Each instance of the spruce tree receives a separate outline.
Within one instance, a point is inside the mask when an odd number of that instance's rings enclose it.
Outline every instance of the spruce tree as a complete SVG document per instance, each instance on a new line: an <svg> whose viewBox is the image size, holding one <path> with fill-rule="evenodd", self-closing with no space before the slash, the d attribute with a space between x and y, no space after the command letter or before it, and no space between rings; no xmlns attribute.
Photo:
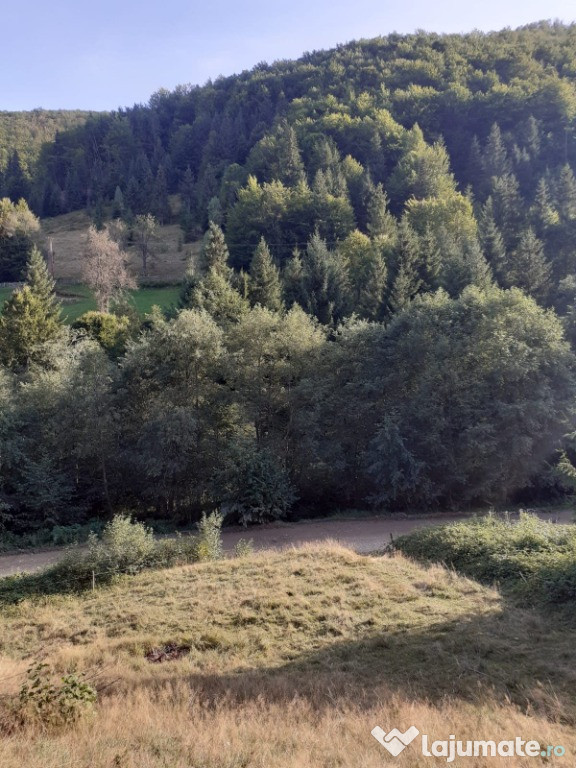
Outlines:
<svg viewBox="0 0 576 768"><path fill-rule="evenodd" d="M231 284L227 276L215 267L211 267L206 274L198 283L192 291L189 308L204 309L220 326L226 326L238 322L240 318L249 308L249 304Z"/></svg>
<svg viewBox="0 0 576 768"><path fill-rule="evenodd" d="M480 220L480 231L481 243L485 257L492 269L497 279L502 287L509 287L508 271L509 267L507 253L505 244L499 229L494 219L492 199L489 197L482 209Z"/></svg>
<svg viewBox="0 0 576 768"><path fill-rule="evenodd" d="M27 368L34 363L42 364L45 359L44 345L57 338L61 331L60 323L53 313L53 308L48 308L39 295L35 294L29 285L25 284L21 290L15 291L5 304L0 315L0 362L17 372Z"/></svg>
<svg viewBox="0 0 576 768"><path fill-rule="evenodd" d="M274 263L265 239L262 237L259 244L254 253L250 267L250 280L249 297L252 305L258 304L273 311L281 311L283 307L282 290L278 269Z"/></svg>
<svg viewBox="0 0 576 768"><path fill-rule="evenodd" d="M396 235L397 226L395 218L388 210L389 200L382 184L377 184L373 193L368 200L367 205L368 214L367 231L371 238L377 237L389 242L393 241Z"/></svg>
<svg viewBox="0 0 576 768"><path fill-rule="evenodd" d="M50 274L46 262L38 248L35 245L31 250L27 263L26 270L26 282L32 293L40 302L44 309L46 319L61 325L61 303L58 299L55 293L55 280Z"/></svg>
<svg viewBox="0 0 576 768"><path fill-rule="evenodd" d="M113 208L112 210L114 218L120 218L124 215L125 209L124 201L124 197L120 186L116 186L113 202Z"/></svg>
<svg viewBox="0 0 576 768"><path fill-rule="evenodd" d="M420 273L423 289L427 291L434 291L439 287L442 268L442 253L437 239L432 230L428 225L420 239L421 266Z"/></svg>
<svg viewBox="0 0 576 768"><path fill-rule="evenodd" d="M464 271L466 274L466 285L473 285L483 290L488 290L493 283L493 275L490 266L487 261L477 238L469 238L463 245L463 259Z"/></svg>
<svg viewBox="0 0 576 768"><path fill-rule="evenodd" d="M524 208L524 204L520 195L518 182L514 174L505 174L507 175L492 178L492 193L494 208L494 216L507 246L511 245L517 237L522 220Z"/></svg>
<svg viewBox="0 0 576 768"><path fill-rule="evenodd" d="M194 176L190 167L191 166L187 166L182 178L179 189L181 197L183 214L191 214L194 195L194 187L195 183Z"/></svg>
<svg viewBox="0 0 576 768"><path fill-rule="evenodd" d="M545 302L550 289L551 266L544 254L543 242L538 239L532 229L528 228L522 234L511 259L510 281L512 285L520 288L540 302Z"/></svg>
<svg viewBox="0 0 576 768"><path fill-rule="evenodd" d="M209 221L213 222L219 226L221 226L223 221L223 213L221 204L218 196L213 196L210 200L208 204L207 210L208 216Z"/></svg>
<svg viewBox="0 0 576 768"><path fill-rule="evenodd" d="M570 166L567 164L560 170L556 184L556 194L558 210L563 221L570 221L576 219L576 179Z"/></svg>
<svg viewBox="0 0 576 768"><path fill-rule="evenodd" d="M499 125L494 122L487 140L483 157L483 161L485 177L488 182L494 177L501 177L506 175L511 172L511 165Z"/></svg>
<svg viewBox="0 0 576 768"><path fill-rule="evenodd" d="M421 265L420 243L416 234L404 218L400 223L398 229L398 239L394 254L395 258L395 265L394 274L388 298L388 307L391 314L395 314L408 305L421 289L422 281L420 277Z"/></svg>
<svg viewBox="0 0 576 768"><path fill-rule="evenodd" d="M306 306L303 292L303 282L304 268L302 258L299 250L295 249L291 257L285 264L282 275L283 295L288 309L296 303L302 307Z"/></svg>
<svg viewBox="0 0 576 768"><path fill-rule="evenodd" d="M192 307L194 293L200 281L192 261L190 261L185 273L184 279L180 291L177 306L178 309L188 309Z"/></svg>
<svg viewBox="0 0 576 768"><path fill-rule="evenodd" d="M484 175L482 151L477 135L474 135L472 139L467 166L467 180L478 188L482 186Z"/></svg>
<svg viewBox="0 0 576 768"><path fill-rule="evenodd" d="M386 295L387 279L387 267L382 253L383 249L379 237L372 241L364 234L356 229L346 237L338 246L338 253L344 265L346 272L346 288L348 295L348 308L361 317L372 320L381 320L384 312Z"/></svg>
<svg viewBox="0 0 576 768"><path fill-rule="evenodd" d="M220 226L211 221L203 241L200 259L202 270L207 273L210 269L214 269L218 272L224 275L228 275L230 270L228 265L229 253L224 234Z"/></svg>
<svg viewBox="0 0 576 768"><path fill-rule="evenodd" d="M306 178L299 146L295 130L285 119L281 123L277 131L277 159L278 167L281 173L281 180L288 186L294 186L300 182L305 181Z"/></svg>
<svg viewBox="0 0 576 768"><path fill-rule="evenodd" d="M303 257L303 296L306 310L325 325L333 325L345 316L347 301L346 276L342 260L334 253L329 250L326 243L316 231L310 239Z"/></svg>
<svg viewBox="0 0 576 768"><path fill-rule="evenodd" d="M166 173L163 165L160 165L156 174L152 190L151 209L155 217L160 224L165 224L169 221L171 213L168 195Z"/></svg>
<svg viewBox="0 0 576 768"><path fill-rule="evenodd" d="M539 179L537 186L532 210L534 223L538 236L542 236L559 222L559 216L557 211L554 206L550 192L549 184L544 176Z"/></svg>

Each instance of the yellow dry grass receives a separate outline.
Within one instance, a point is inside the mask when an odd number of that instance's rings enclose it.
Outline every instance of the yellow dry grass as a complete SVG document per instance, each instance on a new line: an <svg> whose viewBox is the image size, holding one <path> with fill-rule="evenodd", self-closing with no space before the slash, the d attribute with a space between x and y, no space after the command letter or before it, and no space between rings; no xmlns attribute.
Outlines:
<svg viewBox="0 0 576 768"><path fill-rule="evenodd" d="M413 724L436 739L512 739L517 736L567 748L567 758L550 758L546 765L569 765L576 748L575 725L576 655L570 630L551 627L543 616L505 604L498 593L438 567L424 568L401 558L362 557L336 545L318 545L280 552L256 554L246 559L204 564L145 574L84 596L43 598L0 610L0 675L6 696L19 690L18 676L32 659L49 659L60 672L75 666L96 675L104 687L96 711L73 728L54 732L15 730L0 741L1 768L62 768L79 765L94 768L241 768L333 768L337 766L372 768L393 762L370 733L374 726L406 728ZM192 652L178 661L152 665L143 656L149 648L171 641L187 644ZM521 758L466 758L453 766L525 766ZM446 763L444 759L423 758L413 747L393 761L402 768Z"/></svg>
<svg viewBox="0 0 576 768"><path fill-rule="evenodd" d="M46 245L51 241L54 254L54 276L61 282L77 283L82 281L82 254L85 248L87 231L91 223L89 216L84 211L78 211L52 218L42 220L42 232ZM190 257L196 259L200 249L200 243L181 244L181 228L176 224L158 227L158 239L152 247L153 255L149 263L149 280L168 283L182 281ZM141 272L141 260L135 247L131 246L127 248L130 269L137 278Z"/></svg>

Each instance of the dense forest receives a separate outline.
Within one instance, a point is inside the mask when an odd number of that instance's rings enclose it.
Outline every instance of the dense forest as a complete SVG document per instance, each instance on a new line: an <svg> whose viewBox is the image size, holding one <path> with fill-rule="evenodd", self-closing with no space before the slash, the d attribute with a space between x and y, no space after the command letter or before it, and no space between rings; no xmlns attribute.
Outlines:
<svg viewBox="0 0 576 768"><path fill-rule="evenodd" d="M124 507L178 521L220 505L234 521L252 522L286 516L292 509L347 507L397 508L502 503L517 493L548 498L575 486L573 441L576 305L576 26L541 23L517 30L463 35L418 34L365 40L192 87L156 92L149 103L109 114L75 115L36 151L26 147L27 119L14 116L10 158L0 165L0 281L27 274L25 286L7 302L0 319L0 440L0 521L12 531L73 522ZM121 297L121 240L151 218L162 223L179 221L184 241L204 236L201 263L190 264L178 307L139 322ZM69 329L62 325L51 279L34 245L37 219L87 207L94 221L85 258L96 275L107 270L109 291L100 311Z"/></svg>
<svg viewBox="0 0 576 768"><path fill-rule="evenodd" d="M0 112L0 197L7 196L17 201L20 197L27 198L30 192L37 161L43 147L53 142L58 133L67 131L84 124L94 113L79 111L49 110L37 109L29 112Z"/></svg>

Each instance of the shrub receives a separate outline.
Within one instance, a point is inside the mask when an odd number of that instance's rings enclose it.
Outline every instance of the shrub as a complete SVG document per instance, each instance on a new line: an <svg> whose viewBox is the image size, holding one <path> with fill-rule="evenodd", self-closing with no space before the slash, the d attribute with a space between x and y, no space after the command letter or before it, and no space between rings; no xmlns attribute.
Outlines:
<svg viewBox="0 0 576 768"><path fill-rule="evenodd" d="M223 517L221 513L215 511L208 516L204 512L198 524L199 534L196 541L196 551L197 559L201 561L210 560L216 560L222 557L223 551L221 533L221 529L223 521Z"/></svg>
<svg viewBox="0 0 576 768"><path fill-rule="evenodd" d="M167 568L186 563L195 562L198 558L198 540L196 536L176 534L176 538L170 539L163 539L156 542L154 552L151 561L154 567L161 568Z"/></svg>
<svg viewBox="0 0 576 768"><path fill-rule="evenodd" d="M44 728L62 726L75 723L81 716L91 710L97 699L97 692L91 685L85 682L77 674L68 674L55 681L53 673L48 664L36 663L29 668L26 680L20 691L17 709L18 718L22 723L31 722Z"/></svg>
<svg viewBox="0 0 576 768"><path fill-rule="evenodd" d="M234 553L237 558L241 558L250 556L254 551L254 544L253 540L239 539L234 548Z"/></svg>
<svg viewBox="0 0 576 768"><path fill-rule="evenodd" d="M230 488L226 507L227 513L235 517L243 525L250 523L261 523L285 518L296 500L296 493L287 472L270 451L249 448L239 450L228 480Z"/></svg>
<svg viewBox="0 0 576 768"><path fill-rule="evenodd" d="M467 575L488 583L496 582L525 601L537 600L552 603L564 603L576 600L576 525L559 525L542 521L537 516L521 513L519 522L489 516L443 526L436 526L414 532L395 540L394 548L417 560L441 562Z"/></svg>
<svg viewBox="0 0 576 768"><path fill-rule="evenodd" d="M134 573L153 564L156 545L152 531L141 523L133 522L128 515L116 515L104 528L100 537L93 532L89 534L87 548L75 547L69 550L60 562L44 572L46 578L62 588L70 589L86 587L92 580L93 573L99 582L108 581L120 573Z"/></svg>
<svg viewBox="0 0 576 768"><path fill-rule="evenodd" d="M221 530L223 516L215 511L208 516L204 514L198 525L198 534L155 541L152 531L141 523L132 521L127 515L117 515L105 527L99 538L94 532L90 534L87 548L76 546L68 550L60 562L37 573L27 573L17 574L0 579L0 603L16 603L32 595L57 593L67 591L81 591L91 586L94 575L96 584L108 583L121 573L135 573L146 568L163 568L191 562L219 559L223 556Z"/></svg>
<svg viewBox="0 0 576 768"><path fill-rule="evenodd" d="M97 341L112 357L116 357L124 352L130 329L130 318L124 315L120 316L106 312L90 311L80 316L72 325L73 329L82 330L91 338Z"/></svg>

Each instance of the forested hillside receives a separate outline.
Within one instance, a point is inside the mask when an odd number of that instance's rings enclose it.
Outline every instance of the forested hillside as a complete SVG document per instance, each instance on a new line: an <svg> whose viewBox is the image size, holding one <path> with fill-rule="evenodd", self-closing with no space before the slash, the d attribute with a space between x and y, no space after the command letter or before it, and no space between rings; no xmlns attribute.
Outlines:
<svg viewBox="0 0 576 768"><path fill-rule="evenodd" d="M37 160L43 146L52 143L59 132L65 132L84 124L91 113L80 111L70 111L37 109L29 112L0 112L0 197L7 196L17 201L19 197L28 197L31 189L31 176L35 173Z"/></svg>
<svg viewBox="0 0 576 768"><path fill-rule="evenodd" d="M2 429L6 448L0 456L0 513L14 530L80 519L124 506L181 520L220 505L236 520L259 521L285 516L297 505L319 509L335 504L381 508L503 502L520 490L547 497L576 485L572 446L576 364L570 344L576 337L576 26L542 23L514 31L442 36L422 33L357 42L193 87L155 93L148 105L91 117L45 144L32 168L28 202L37 215L51 216L87 206L94 221L82 259L101 308L70 331L60 327L49 280L33 251L24 288L7 303L0 319ZM146 276L147 235L157 223L180 222L184 242L204 236L201 258L191 263L177 306L140 324L120 295L135 283L121 270L125 243L139 244ZM36 220L24 204L4 200L0 212L0 268L19 273L17 238L30 250Z"/></svg>
<svg viewBox="0 0 576 768"><path fill-rule="evenodd" d="M37 214L47 216L87 206L96 212L106 205L130 214L152 212L161 221L171 216L166 194L178 191L182 197L181 220L187 240L203 232L210 219L224 226L234 266L247 266L262 235L280 264L305 245L316 230L332 250L356 229L371 238L396 235L387 211L404 221L403 236L417 235L427 252L442 244L442 257L428 254L430 288L441 284L454 293L468 280L481 284L487 271L478 242L496 279L502 286L516 285L564 310L573 297L573 248L576 202L574 118L576 114L576 27L542 23L515 31L442 36L431 34L397 35L349 44L332 51L308 54L298 61L256 66L252 71L196 87L157 92L147 105L91 118L76 130L60 131L54 142L46 144L34 169L29 201ZM388 281L394 278L398 256L388 255Z"/></svg>

